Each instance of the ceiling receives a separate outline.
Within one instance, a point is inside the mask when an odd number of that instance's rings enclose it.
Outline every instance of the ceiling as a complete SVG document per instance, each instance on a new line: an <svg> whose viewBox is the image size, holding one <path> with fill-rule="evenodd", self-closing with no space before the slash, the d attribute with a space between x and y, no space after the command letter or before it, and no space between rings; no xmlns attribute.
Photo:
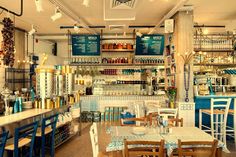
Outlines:
<svg viewBox="0 0 236 157"><path fill-rule="evenodd" d="M59 34L66 33L68 29L60 29L60 26L73 26L77 21L81 21L90 26L107 26L102 30L106 33L120 33L124 32L131 33L133 29L127 27L131 25L156 25L177 3L181 0L135 0L133 8L126 6L121 6L121 5L111 8L111 0L90 0L89 7L82 5L83 0L57 0L72 12L77 18L72 19L64 14L60 19L53 22L50 17L53 15L56 6L49 1L51 0L42 0L43 12L37 12L34 0L24 0L24 9L23 16L15 18L15 25L20 28L30 31L32 23L37 30L37 34ZM236 27L236 12L235 8L236 4L236 0L226 0L227 2L220 0L189 0L186 4L194 6L194 21L199 24L210 25L225 25L227 29L235 29ZM16 12L20 12L20 0L0 0L0 5L12 11ZM124 27L120 30L110 30L109 25L121 25ZM142 33L146 33L151 29L146 28L144 29L139 29ZM6 12L3 12L0 16L1 19L6 16ZM85 29L81 29L81 33L90 33ZM101 29L92 29L99 33ZM226 29L222 29L219 31L225 31ZM72 33L73 29L71 29Z"/></svg>

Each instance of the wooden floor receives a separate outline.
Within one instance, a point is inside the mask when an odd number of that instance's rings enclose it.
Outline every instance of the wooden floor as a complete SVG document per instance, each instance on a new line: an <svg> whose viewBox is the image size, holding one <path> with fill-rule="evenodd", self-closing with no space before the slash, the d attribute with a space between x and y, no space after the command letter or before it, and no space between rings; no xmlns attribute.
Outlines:
<svg viewBox="0 0 236 157"><path fill-rule="evenodd" d="M92 154L92 150L89 133L89 129L91 124L85 123L82 125L83 131L82 129L82 134L81 136L77 136L73 138L56 149L56 153L55 156L58 157L93 157ZM106 134L106 127L108 127L112 124L98 123L99 145L99 150L101 151L105 151L106 146L109 142L110 141L110 137ZM223 155L223 157L236 157L236 151L234 145L233 140L231 140L227 143L229 150L232 152L227 154L225 152Z"/></svg>

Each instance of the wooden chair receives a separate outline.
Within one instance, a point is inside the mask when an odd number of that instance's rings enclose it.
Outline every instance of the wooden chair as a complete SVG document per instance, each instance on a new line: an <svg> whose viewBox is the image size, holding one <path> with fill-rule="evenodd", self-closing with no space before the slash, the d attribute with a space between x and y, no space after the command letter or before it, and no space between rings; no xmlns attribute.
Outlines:
<svg viewBox="0 0 236 157"><path fill-rule="evenodd" d="M165 119L168 120L166 119L176 118L178 113L178 110L177 109L167 108L159 108L158 111L158 115L164 119Z"/></svg>
<svg viewBox="0 0 236 157"><path fill-rule="evenodd" d="M53 157L54 157L55 151L55 147L54 149L55 142L54 140L56 128L56 124L58 120L58 114L54 114L54 115L44 118L43 117L42 124L41 128L38 128L36 135L36 139L40 140L41 142L41 157L45 157L45 146L46 136L49 135L50 135L50 156Z"/></svg>
<svg viewBox="0 0 236 157"><path fill-rule="evenodd" d="M142 123L147 124L148 119L146 118L148 117L143 117L139 118L124 118L120 119L120 125L123 126L136 126L137 124L137 122L144 122ZM134 125L133 123L131 124L127 124L124 122L134 122Z"/></svg>
<svg viewBox="0 0 236 157"><path fill-rule="evenodd" d="M3 157L4 153L5 146L7 139L9 131L8 133L8 131L4 131L1 135L0 133L0 157Z"/></svg>
<svg viewBox="0 0 236 157"><path fill-rule="evenodd" d="M164 157L164 140L159 141L161 142L149 141L130 141L124 140L125 156L126 157L147 156L153 156ZM135 145L134 149L129 147L133 145ZM137 147L140 145L142 147Z"/></svg>
<svg viewBox="0 0 236 157"><path fill-rule="evenodd" d="M158 114L157 112L151 112L153 113L149 113L148 117L149 125L151 126L154 122L155 121L156 121Z"/></svg>
<svg viewBox="0 0 236 157"><path fill-rule="evenodd" d="M211 132L211 135L216 138L220 140L226 145L226 128L227 122L228 112L230 105L231 102L231 98L217 99L211 98L211 104L210 109L200 109L199 112L199 128L204 131L209 132ZM203 114L208 115L209 118L210 116L210 126L208 125L204 125L203 122Z"/></svg>
<svg viewBox="0 0 236 157"><path fill-rule="evenodd" d="M169 123L170 126L175 127L183 127L183 118L178 119L180 118L171 118L173 119L168 119Z"/></svg>
<svg viewBox="0 0 236 157"><path fill-rule="evenodd" d="M15 138L8 141L11 143L7 143L5 147L5 151L6 149L9 153L9 151L13 151L14 157L18 157L19 155L19 149L25 146L29 146L30 150L26 152L28 153L23 155L26 157L27 156L32 157L33 155L33 149L35 138L36 133L38 125L38 121L37 121L30 124L25 125L15 129L14 137ZM28 137L31 136L30 138Z"/></svg>
<svg viewBox="0 0 236 157"><path fill-rule="evenodd" d="M180 140L178 140L178 155L179 157L188 156L198 156L211 157L215 157L218 142L217 140L211 141L191 141L183 142Z"/></svg>
<svg viewBox="0 0 236 157"><path fill-rule="evenodd" d="M119 151L115 152L103 152L99 151L98 139L97 124L95 123L94 122L90 128L90 136L92 147L93 157L119 157L123 156L121 155L122 153L121 151L117 152Z"/></svg>

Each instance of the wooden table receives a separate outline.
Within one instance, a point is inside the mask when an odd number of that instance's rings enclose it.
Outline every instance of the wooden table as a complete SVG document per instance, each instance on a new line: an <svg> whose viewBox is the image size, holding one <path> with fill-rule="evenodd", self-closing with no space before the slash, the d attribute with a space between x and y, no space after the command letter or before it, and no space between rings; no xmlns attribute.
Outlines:
<svg viewBox="0 0 236 157"><path fill-rule="evenodd" d="M48 113L52 111L52 109L31 109L17 113L5 116L0 117L0 127L14 123L18 122L31 118L41 115Z"/></svg>
<svg viewBox="0 0 236 157"><path fill-rule="evenodd" d="M210 135L206 133L198 128L194 127L174 127L172 128L172 132L164 135L160 133L160 129L156 128L146 128L146 134L141 136L133 134L132 131L133 127L127 126L122 126L124 127L118 126L113 126L115 127L111 127L111 137L113 141L107 145L106 151L116 151L123 150L124 148L123 140L125 139L130 140L134 140L155 141L159 141L162 139L166 140L165 141L165 149L167 150L167 154L169 155L171 154L173 150L177 148L177 143L178 139L182 140L183 141L213 141L214 138ZM218 148L217 151L217 157L221 157L222 153L222 148L224 148L223 142L219 142Z"/></svg>

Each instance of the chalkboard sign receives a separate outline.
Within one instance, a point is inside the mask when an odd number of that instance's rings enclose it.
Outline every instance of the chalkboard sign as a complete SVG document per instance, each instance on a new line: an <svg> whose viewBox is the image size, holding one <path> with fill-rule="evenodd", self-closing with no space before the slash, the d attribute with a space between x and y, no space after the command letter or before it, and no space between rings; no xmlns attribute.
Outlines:
<svg viewBox="0 0 236 157"><path fill-rule="evenodd" d="M136 40L136 55L163 55L164 49L164 35L144 35L141 37L137 37Z"/></svg>
<svg viewBox="0 0 236 157"><path fill-rule="evenodd" d="M99 56L100 54L100 36L98 35L73 35L71 36L72 44L72 56Z"/></svg>

